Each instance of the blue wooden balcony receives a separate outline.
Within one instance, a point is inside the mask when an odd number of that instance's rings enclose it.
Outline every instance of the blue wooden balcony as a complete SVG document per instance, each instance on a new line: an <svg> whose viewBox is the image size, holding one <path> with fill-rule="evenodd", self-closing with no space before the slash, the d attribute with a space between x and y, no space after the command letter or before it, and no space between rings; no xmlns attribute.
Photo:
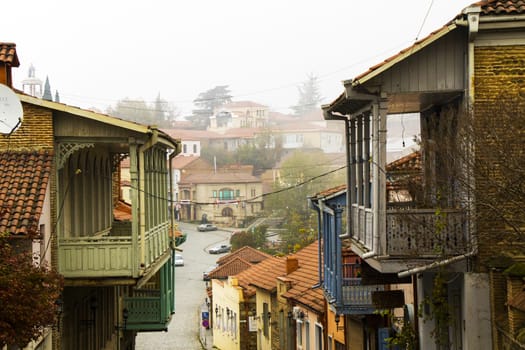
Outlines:
<svg viewBox="0 0 525 350"><path fill-rule="evenodd" d="M372 301L372 293L376 291L385 291L384 285L362 285L360 276L360 265L353 263L343 263L341 270L332 271L325 269L325 276L324 285L325 297L338 314L361 315L374 313L376 309Z"/></svg>

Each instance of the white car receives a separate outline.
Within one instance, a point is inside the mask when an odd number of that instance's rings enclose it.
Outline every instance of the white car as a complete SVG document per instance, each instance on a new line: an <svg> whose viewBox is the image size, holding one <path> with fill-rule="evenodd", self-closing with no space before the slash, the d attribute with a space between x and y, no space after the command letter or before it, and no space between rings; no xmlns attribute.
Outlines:
<svg viewBox="0 0 525 350"><path fill-rule="evenodd" d="M210 254L217 254L226 253L230 251L231 250L231 246L226 244L221 244L223 245L220 245L210 248L209 251Z"/></svg>
<svg viewBox="0 0 525 350"><path fill-rule="evenodd" d="M174 265L175 266L184 266L184 262L183 257L181 254L175 254Z"/></svg>

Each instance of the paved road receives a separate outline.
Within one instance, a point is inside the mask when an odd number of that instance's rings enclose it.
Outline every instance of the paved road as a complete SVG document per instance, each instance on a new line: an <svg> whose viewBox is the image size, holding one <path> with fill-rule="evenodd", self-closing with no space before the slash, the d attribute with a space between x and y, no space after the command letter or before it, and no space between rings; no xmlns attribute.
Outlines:
<svg viewBox="0 0 525 350"><path fill-rule="evenodd" d="M175 313L166 332L143 332L138 334L136 340L136 350L197 350L203 348L199 339L202 328L199 324L201 308L206 300L205 284L202 280L202 272L215 263L218 258L223 255L211 255L207 253L207 248L215 244L228 242L232 232L222 230L206 232L198 232L195 225L180 223L179 228L188 235L186 241L179 248L184 249L182 253L185 265L181 267L176 267L175 274Z"/></svg>

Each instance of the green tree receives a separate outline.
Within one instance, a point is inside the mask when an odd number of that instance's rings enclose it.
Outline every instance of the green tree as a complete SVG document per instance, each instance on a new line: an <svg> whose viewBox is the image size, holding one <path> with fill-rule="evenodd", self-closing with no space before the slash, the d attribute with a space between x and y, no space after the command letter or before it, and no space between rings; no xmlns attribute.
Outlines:
<svg viewBox="0 0 525 350"><path fill-rule="evenodd" d="M31 254L27 253L18 253L11 243L6 234L0 236L0 304L2 308L0 315L0 347L7 345L17 345L22 348L30 341L39 337L42 333L45 327L54 325L57 321L57 307L56 303L62 291L63 279L59 274L45 266L36 266L32 264Z"/></svg>
<svg viewBox="0 0 525 350"><path fill-rule="evenodd" d="M305 114L314 110L318 109L322 101L322 97L320 91L318 78L312 74L308 74L307 78L298 88L299 97L297 105L291 107L294 112L294 116L301 116Z"/></svg>
<svg viewBox="0 0 525 350"><path fill-rule="evenodd" d="M345 173L344 168L332 166L322 151L312 152L296 151L289 158L281 163L279 179L275 184L273 193L265 198L265 208L268 216L273 215L285 218L284 226L286 230L281 236L282 240L286 242L287 250L293 250L296 245L303 247L314 240L316 236L314 228L317 227L315 214L308 206L307 198L324 189L345 183Z"/></svg>
<svg viewBox="0 0 525 350"><path fill-rule="evenodd" d="M196 108L193 111L193 115L186 118L192 122L194 128L199 129L206 129L209 125L209 117L213 115L215 108L232 101L232 97L229 89L227 85L221 85L200 93L196 99L193 102Z"/></svg>

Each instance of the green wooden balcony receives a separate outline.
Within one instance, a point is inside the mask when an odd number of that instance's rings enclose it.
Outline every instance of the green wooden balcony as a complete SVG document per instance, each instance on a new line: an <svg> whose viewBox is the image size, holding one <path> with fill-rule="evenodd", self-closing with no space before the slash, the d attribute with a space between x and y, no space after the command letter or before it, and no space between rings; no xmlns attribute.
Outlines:
<svg viewBox="0 0 525 350"><path fill-rule="evenodd" d="M129 277L134 278L140 277L142 263L144 270L148 268L169 249L168 221L146 232L144 242L139 235L133 240L131 222L115 222L109 231L90 236L64 238L60 237L58 241L59 272L67 278ZM142 251L144 251L144 260L142 260Z"/></svg>
<svg viewBox="0 0 525 350"><path fill-rule="evenodd" d="M174 311L174 274L171 259L159 270L157 278L152 278L158 282L153 285L149 284L143 289L137 289L133 290L133 297L124 297L124 308L127 312L127 318L125 322L125 328L129 330L144 331L166 331L172 315Z"/></svg>

